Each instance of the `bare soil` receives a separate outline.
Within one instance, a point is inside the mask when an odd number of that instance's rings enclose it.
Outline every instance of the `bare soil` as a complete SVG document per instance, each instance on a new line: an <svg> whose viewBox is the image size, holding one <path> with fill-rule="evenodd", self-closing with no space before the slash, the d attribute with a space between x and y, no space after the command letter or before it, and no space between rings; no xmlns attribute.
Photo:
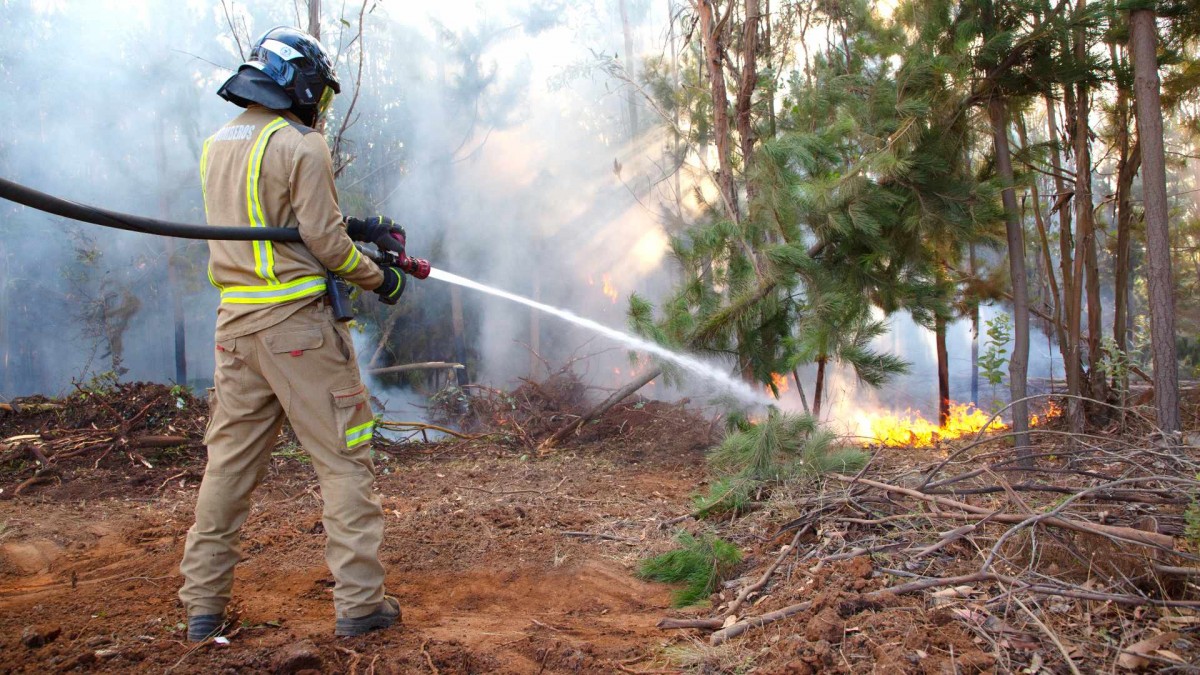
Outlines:
<svg viewBox="0 0 1200 675"><path fill-rule="evenodd" d="M617 411L603 440L573 445L545 458L492 440L428 445L377 445L378 487L388 521L381 557L388 571L388 592L400 598L404 626L353 639L333 638L332 579L324 563L320 493L311 467L285 434L243 532L243 556L235 581L236 632L228 644L197 647L184 641L184 615L175 595L180 582L177 567L203 467L203 449L96 453L61 464L47 482L28 485L17 497L2 499L27 480L35 464L23 455L0 466L0 656L1 672L97 671L246 672L438 672L442 673L613 672L620 663L655 651L666 636L654 626L669 605L670 588L637 580L631 572L638 559L669 546L669 533L660 532L657 522L686 511L689 495L703 478L703 454L709 444L709 423L675 406L645 402ZM94 402L74 399L63 410L0 416L0 438L37 433L57 438L111 422ZM193 440L202 434L203 403L188 398L167 424ZM155 388L126 389L118 400L176 399ZM152 424L145 433L164 431Z"/></svg>
<svg viewBox="0 0 1200 675"><path fill-rule="evenodd" d="M901 507L863 493L848 503L868 506L857 522L830 512L799 544L764 591L750 596L738 619L812 601L807 608L718 646L709 646L709 630L662 630L661 618L706 618L719 613L775 560L795 533L782 524L816 517L823 500L845 497L836 486L766 495L753 511L719 523L688 520L692 496L711 480L703 458L716 439L716 424L681 406L635 399L617 407L551 454L538 455L535 440L567 415L555 404L571 387L541 384L491 396L470 412L491 436L436 443L375 443L380 492L388 523L381 556L388 571L388 591L400 599L404 625L358 638L333 637L332 579L324 563L320 492L311 468L289 434L283 434L243 532L243 559L236 574L234 628L227 644L185 642L177 567L203 467L204 402L157 385L122 385L116 392L80 394L59 402L36 400L19 412L0 412L0 672L459 673L868 673L1066 672L1064 649L1083 671L1115 669L1115 655L1139 639L1163 637L1148 653L1151 667L1186 670L1180 663L1200 661L1200 619L1195 612L1048 599L1032 608L1048 627L1044 632L1019 610L977 600L981 587L898 596L879 592L898 583L893 568L904 561L887 553L847 558L831 554L898 539L915 545L939 540L938 528L882 516ZM704 608L670 609L672 588L635 578L638 560L671 549L676 529L717 530L747 552L737 574ZM935 465L947 456L945 449L880 451L871 475L904 476ZM969 573L980 555L963 540L945 548L910 576ZM1136 504L1095 519L1124 523L1149 510L1157 515L1159 531L1183 531L1180 507ZM1043 508L1060 494L1020 496L1022 505ZM184 439L179 445L157 447L161 438ZM986 494L975 503L1000 503Z"/></svg>

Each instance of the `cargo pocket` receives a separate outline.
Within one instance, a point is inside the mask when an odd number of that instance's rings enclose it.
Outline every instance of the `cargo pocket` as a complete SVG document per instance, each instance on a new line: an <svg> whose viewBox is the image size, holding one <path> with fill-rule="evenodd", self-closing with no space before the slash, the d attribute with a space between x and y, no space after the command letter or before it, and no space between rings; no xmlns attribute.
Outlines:
<svg viewBox="0 0 1200 675"><path fill-rule="evenodd" d="M287 353L293 356L302 356L305 351L319 349L324 343L324 338L322 332L319 328L313 328L300 331L276 333L264 336L264 342L270 352L278 354Z"/></svg>
<svg viewBox="0 0 1200 675"><path fill-rule="evenodd" d="M343 441L340 447L342 454L355 454L369 445L374 433L374 418L370 407L366 386L360 383L349 387L337 389L331 391L338 430L343 434Z"/></svg>
<svg viewBox="0 0 1200 675"><path fill-rule="evenodd" d="M212 429L214 420L217 414L218 403L216 386L207 388L206 395L209 417L204 436L204 440L207 445L209 436Z"/></svg>

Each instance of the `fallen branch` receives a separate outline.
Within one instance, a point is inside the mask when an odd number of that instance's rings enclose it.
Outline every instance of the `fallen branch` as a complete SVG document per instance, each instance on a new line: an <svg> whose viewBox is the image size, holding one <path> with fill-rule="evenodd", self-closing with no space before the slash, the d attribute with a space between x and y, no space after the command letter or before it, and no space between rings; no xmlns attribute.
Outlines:
<svg viewBox="0 0 1200 675"><path fill-rule="evenodd" d="M421 422L396 422L382 421L377 424L381 428L397 431L411 431L428 430L446 434L458 438L466 440L476 440L486 435L470 435L461 433L445 427Z"/></svg>
<svg viewBox="0 0 1200 675"><path fill-rule="evenodd" d="M564 426L542 442L538 448L538 452L547 452L588 422L599 417L626 398L662 374L662 368L654 368L623 387L596 406L577 419Z"/></svg>
<svg viewBox="0 0 1200 675"><path fill-rule="evenodd" d="M798 530L788 546L780 553L772 564L756 582L744 588L729 606L723 615L724 617L735 616L749 595L763 588L780 565L784 559L794 552L802 535L811 530L812 524L810 523Z"/></svg>
<svg viewBox="0 0 1200 675"><path fill-rule="evenodd" d="M128 439L128 443L130 447L141 448L165 448L188 444L190 439L178 436L154 435L148 435Z"/></svg>
<svg viewBox="0 0 1200 675"><path fill-rule="evenodd" d="M1103 536L1120 541L1161 549L1173 553L1179 553L1174 548L1174 538L1170 536L1121 526L1112 526L1066 518L1059 516L1041 518L1038 522L1043 524L1079 532ZM936 495L930 495L911 489L861 478L855 478L839 474L830 474L830 477L843 482L863 484L890 492L902 494L931 503L958 509L980 516L990 516L990 520L1010 524L1021 524L1027 521L1027 517L1014 514L997 514L987 509Z"/></svg>
<svg viewBox="0 0 1200 675"><path fill-rule="evenodd" d="M655 626L663 630L696 628L714 630L722 628L725 622L722 618L689 619L667 618L663 618Z"/></svg>
<svg viewBox="0 0 1200 675"><path fill-rule="evenodd" d="M759 627L810 609L812 605L811 600L800 603L753 618L735 623L713 633L710 637L710 643L715 646L741 634L752 628Z"/></svg>
<svg viewBox="0 0 1200 675"><path fill-rule="evenodd" d="M447 369L462 369L466 367L463 364L451 362L420 362L379 368L369 369L365 371L368 374L375 375L420 370Z"/></svg>
<svg viewBox="0 0 1200 675"><path fill-rule="evenodd" d="M0 410L15 413L31 413L55 410L59 410L63 408L63 404L53 403L28 403L24 404L14 403L0 403Z"/></svg>
<svg viewBox="0 0 1200 675"><path fill-rule="evenodd" d="M601 533L595 533L579 531L560 531L561 534L565 536L585 538L593 538L617 541L622 542L637 542L642 541L637 539Z"/></svg>

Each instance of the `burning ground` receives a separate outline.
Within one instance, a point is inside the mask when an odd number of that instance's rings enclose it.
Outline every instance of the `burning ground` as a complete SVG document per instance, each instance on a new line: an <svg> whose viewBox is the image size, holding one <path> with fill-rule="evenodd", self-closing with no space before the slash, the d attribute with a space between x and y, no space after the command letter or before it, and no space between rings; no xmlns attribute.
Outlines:
<svg viewBox="0 0 1200 675"><path fill-rule="evenodd" d="M630 398L553 451L538 453L537 443L584 404L579 382L563 374L510 391L480 390L434 403L443 420L471 437L424 444L418 426L404 426L414 441L375 444L388 529L382 556L405 613L405 627L355 639L334 640L318 491L310 467L288 434L281 439L247 525L236 591L238 620L229 645L184 643L176 568L203 464L204 402L155 384L94 388L58 402L32 398L0 416L0 670L22 672L70 671L480 673L505 672L953 672L1177 669L1200 658L1193 562L1184 514L1196 485L1166 476L1194 475L1200 458L1193 447L1162 449L1147 440L1149 425L1134 414L1070 446L1053 419L1040 428L1034 470L1018 470L1001 432L922 447L873 447L871 464L858 475L836 474L784 484L764 482L743 507L697 521L691 496L714 481L704 457L720 437L720 426L683 406ZM673 549L679 528L700 537L712 532L745 553L702 606L671 610L673 587L637 579L638 562Z"/></svg>

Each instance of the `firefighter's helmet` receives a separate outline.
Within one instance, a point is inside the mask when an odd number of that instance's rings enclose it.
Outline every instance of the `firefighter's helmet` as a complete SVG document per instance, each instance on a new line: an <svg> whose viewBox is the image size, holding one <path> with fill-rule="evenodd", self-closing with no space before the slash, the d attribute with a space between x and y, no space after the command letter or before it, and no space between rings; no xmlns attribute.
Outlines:
<svg viewBox="0 0 1200 675"><path fill-rule="evenodd" d="M218 93L221 97L242 107L256 103L273 110L291 110L306 124L313 125L327 109L335 94L340 93L340 84L334 71L332 60L318 41L302 31L283 26L270 29L254 44L248 61L240 66L238 72L223 84Z"/></svg>

